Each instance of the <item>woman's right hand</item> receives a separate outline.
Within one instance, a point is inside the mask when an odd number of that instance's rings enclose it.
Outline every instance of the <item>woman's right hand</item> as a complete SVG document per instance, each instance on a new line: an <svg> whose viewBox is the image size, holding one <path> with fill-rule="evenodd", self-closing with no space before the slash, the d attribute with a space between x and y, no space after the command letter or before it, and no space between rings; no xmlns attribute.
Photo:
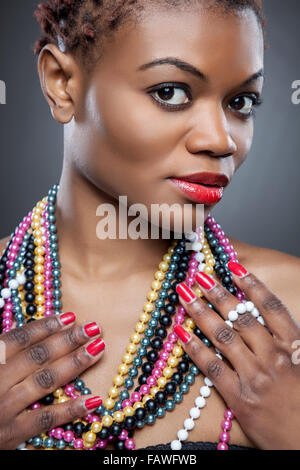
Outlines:
<svg viewBox="0 0 300 470"><path fill-rule="evenodd" d="M70 422L86 415L97 408L101 403L100 396L98 402L90 401L92 395L86 395L58 404L44 406L36 410L27 410L26 408L62 386L68 383L92 365L97 362L102 355L105 345L101 337L101 332L96 323L91 323L80 326L75 324L75 315L71 313L66 313L35 321L0 335L0 351L5 353L0 355L0 408L1 412L0 423L0 450L16 449L19 445L32 437L48 431L53 428ZM4 355L5 361L1 360Z"/></svg>

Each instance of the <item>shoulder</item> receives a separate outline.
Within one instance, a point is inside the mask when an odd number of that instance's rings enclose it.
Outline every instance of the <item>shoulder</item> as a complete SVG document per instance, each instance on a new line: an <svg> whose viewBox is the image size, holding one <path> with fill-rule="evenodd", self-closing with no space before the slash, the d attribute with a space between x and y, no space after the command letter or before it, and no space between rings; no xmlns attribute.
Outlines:
<svg viewBox="0 0 300 470"><path fill-rule="evenodd" d="M257 276L260 280L264 282L269 289L287 306L299 323L300 321L300 300L299 296L300 270L300 258L280 251L252 245L230 238L230 240L238 253L238 259L243 266L250 272Z"/></svg>
<svg viewBox="0 0 300 470"><path fill-rule="evenodd" d="M8 236L2 239L0 239L0 256L1 258L4 249L6 248L7 244L9 241L11 237L12 236Z"/></svg>
<svg viewBox="0 0 300 470"><path fill-rule="evenodd" d="M296 271L300 269L300 258L281 251L271 249L248 244L233 238L229 238L238 253L238 258L242 264L248 265L248 270L254 269L259 272L271 274L277 270L275 269L291 269Z"/></svg>

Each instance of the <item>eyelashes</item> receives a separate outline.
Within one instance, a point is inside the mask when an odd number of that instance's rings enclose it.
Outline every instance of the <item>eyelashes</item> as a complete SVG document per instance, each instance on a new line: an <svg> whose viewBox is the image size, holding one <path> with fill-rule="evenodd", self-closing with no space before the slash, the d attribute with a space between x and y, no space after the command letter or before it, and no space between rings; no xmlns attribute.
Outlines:
<svg viewBox="0 0 300 470"><path fill-rule="evenodd" d="M181 111L192 105L193 100L190 89L185 84L179 83L163 83L147 92L155 102L158 105L166 111ZM234 97L229 102L227 107L244 119L248 119L256 114L255 112L257 107L261 105L263 101L259 94L252 92L247 93L242 93ZM173 103L178 99L181 103ZM170 100L174 102L170 104Z"/></svg>
<svg viewBox="0 0 300 470"><path fill-rule="evenodd" d="M192 96L190 91L186 85L177 83L165 83L161 84L148 92L155 102L160 106L164 108L168 111L175 111L182 110L191 105L191 101L186 102L186 98L184 103L180 104L171 104L164 102L164 98L152 96L155 95L164 94L165 91L166 99L169 102L173 97L175 95L179 96L179 100L183 98L182 93L174 93L173 90L178 90L183 91L188 98L192 101Z"/></svg>
<svg viewBox="0 0 300 470"><path fill-rule="evenodd" d="M236 109L235 110L233 106L229 106L235 111L236 111L241 114L247 118L248 117L255 116L257 107L262 104L263 100L258 95L254 93L249 93L251 94L242 94L235 97L231 100L231 102L235 102ZM245 106L242 106L242 110L238 109L240 105L243 100L245 101ZM243 108L245 108L244 111L243 110L242 112Z"/></svg>

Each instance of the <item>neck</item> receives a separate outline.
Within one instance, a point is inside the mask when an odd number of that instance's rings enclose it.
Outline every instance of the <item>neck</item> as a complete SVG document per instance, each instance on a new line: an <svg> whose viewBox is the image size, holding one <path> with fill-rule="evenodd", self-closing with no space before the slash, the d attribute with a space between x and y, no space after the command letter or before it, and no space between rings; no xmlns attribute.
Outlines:
<svg viewBox="0 0 300 470"><path fill-rule="evenodd" d="M153 270L153 266L158 265L171 243L169 239L130 239L127 235L127 239L100 239L97 235L97 225L101 219L96 214L98 206L102 204L109 204L115 208L116 214L116 226L118 235L119 206L118 202L100 190L90 181L69 164L65 164L62 174L57 195L56 210L56 222L59 240L59 249L62 266L73 275L87 279L106 279L110 276L119 279L126 277L131 270L140 271L149 269ZM128 224L132 220L128 217Z"/></svg>

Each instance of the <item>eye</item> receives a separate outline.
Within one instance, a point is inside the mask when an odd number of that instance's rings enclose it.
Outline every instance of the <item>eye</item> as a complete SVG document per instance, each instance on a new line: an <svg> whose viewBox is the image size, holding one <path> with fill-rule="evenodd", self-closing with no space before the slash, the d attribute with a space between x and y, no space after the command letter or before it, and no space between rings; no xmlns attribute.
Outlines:
<svg viewBox="0 0 300 470"><path fill-rule="evenodd" d="M249 117L254 114L254 108L262 103L262 100L256 94L252 94L250 95L241 95L236 97L232 100L231 101L229 107L235 111L236 111L244 117Z"/></svg>
<svg viewBox="0 0 300 470"><path fill-rule="evenodd" d="M186 105L190 104L189 93L186 87L180 86L182 87L175 86L175 84L162 84L160 87L150 91L149 93L156 102L161 106L166 108L179 109L186 106Z"/></svg>

